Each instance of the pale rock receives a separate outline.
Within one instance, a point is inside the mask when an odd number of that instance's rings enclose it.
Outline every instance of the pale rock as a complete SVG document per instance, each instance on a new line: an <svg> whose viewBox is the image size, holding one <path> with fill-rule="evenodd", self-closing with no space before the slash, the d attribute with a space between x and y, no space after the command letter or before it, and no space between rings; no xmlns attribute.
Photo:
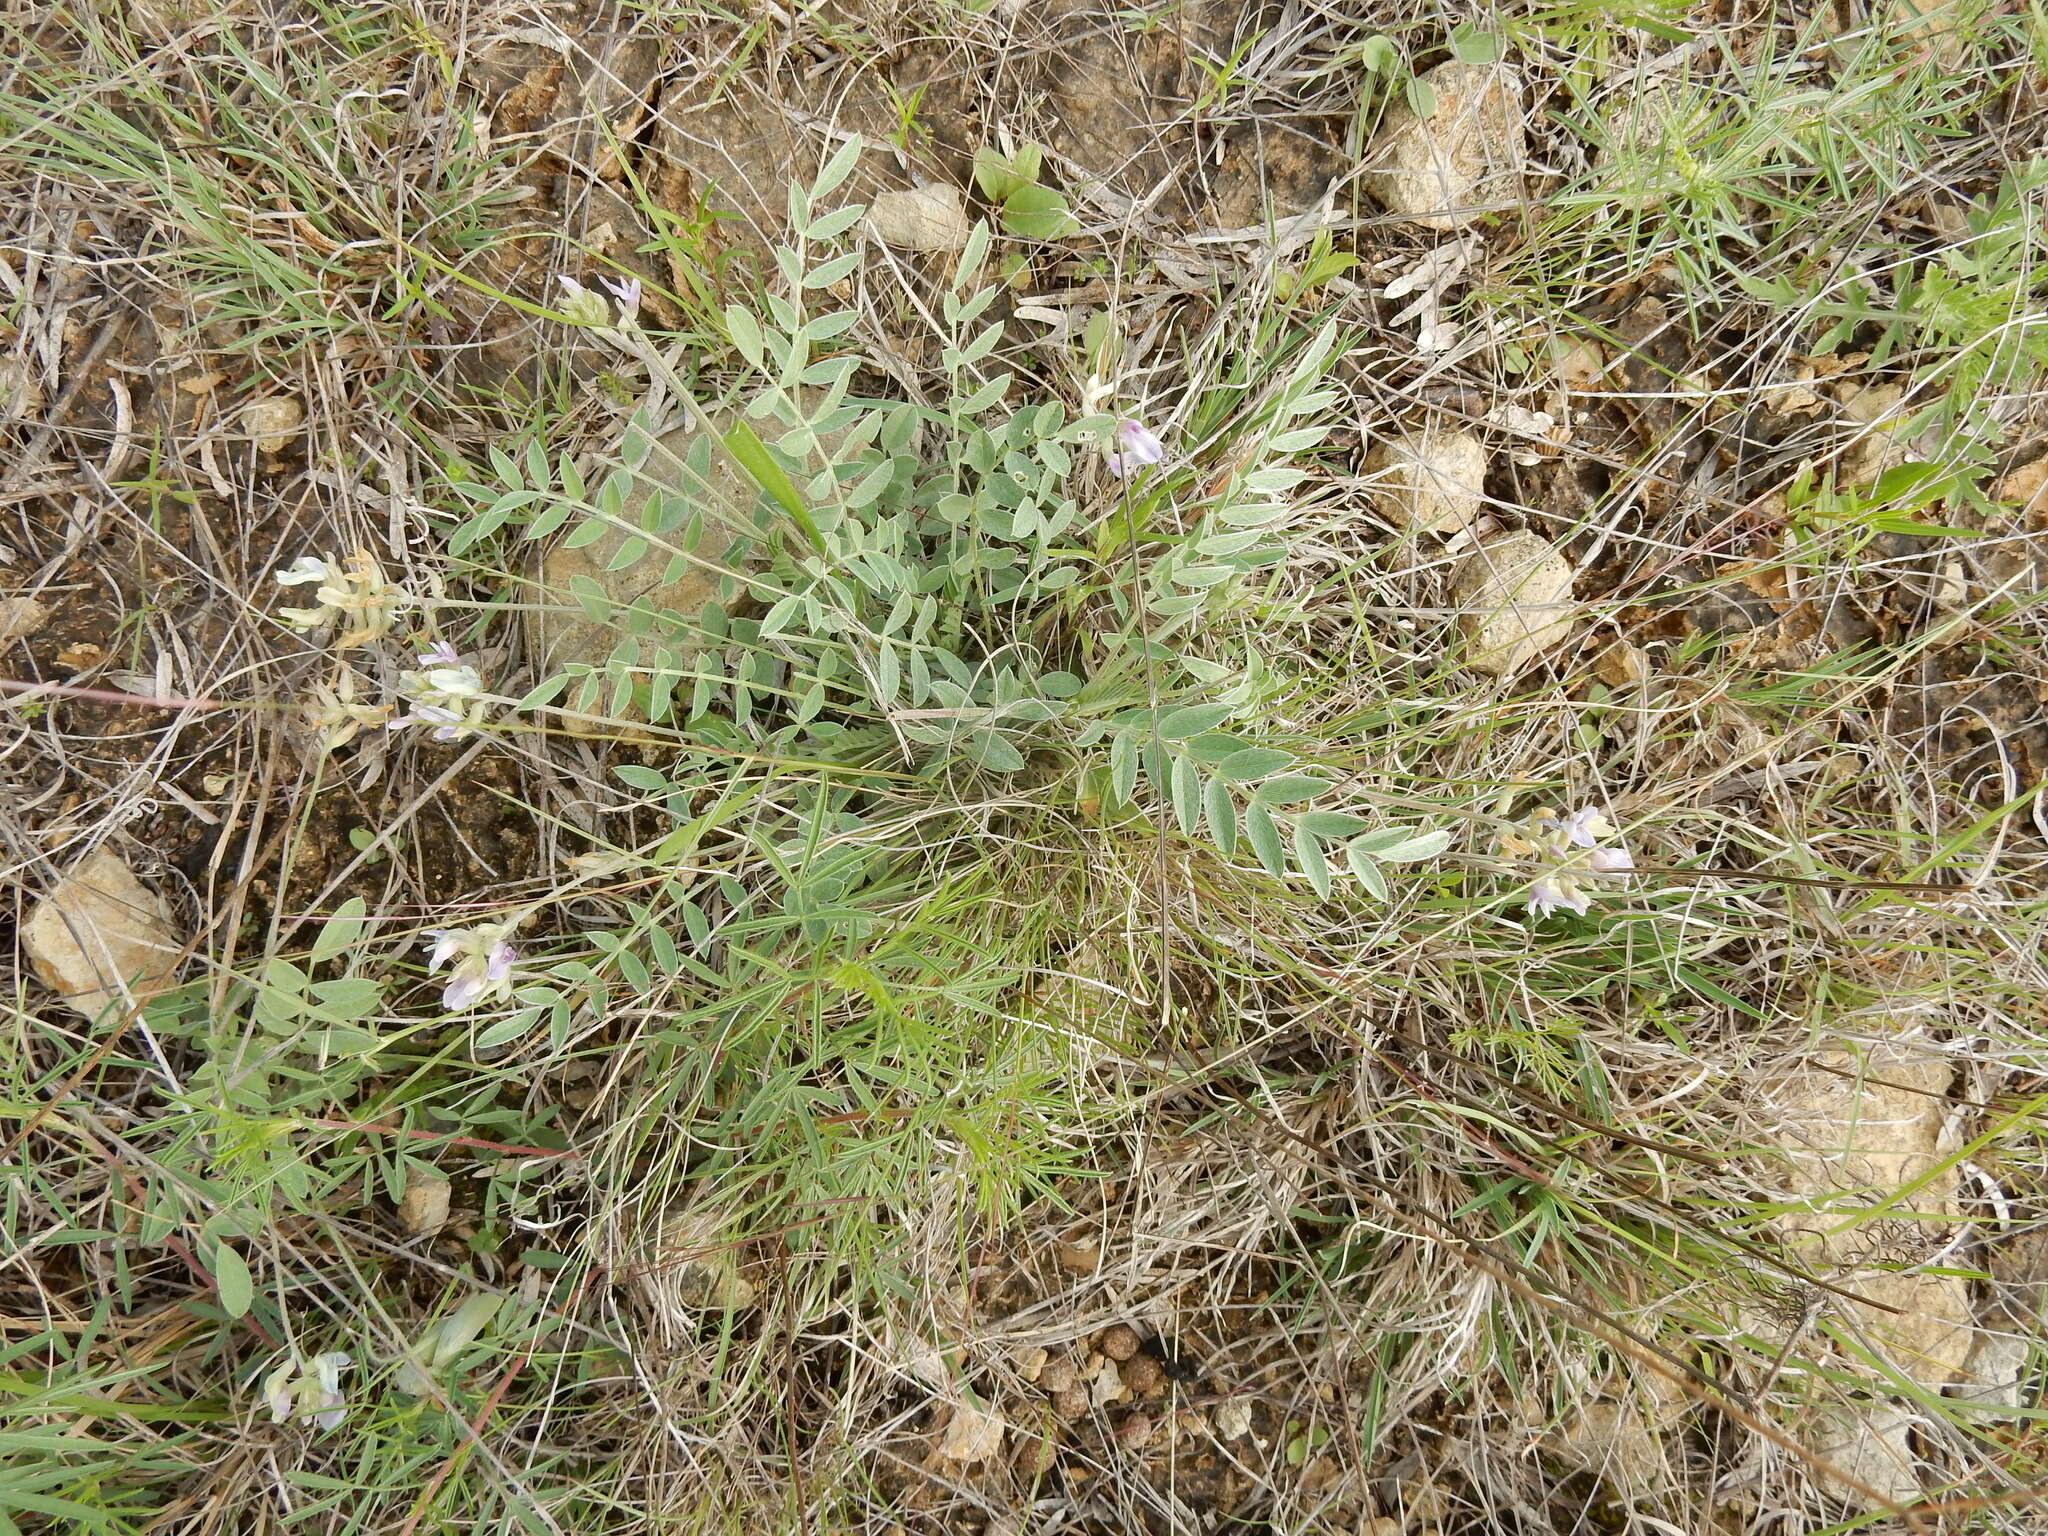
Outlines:
<svg viewBox="0 0 2048 1536"><path fill-rule="evenodd" d="M1558 384L1569 393L1579 394L1592 393L1604 390L1607 382L1607 366L1605 358L1597 348L1583 340L1556 343L1553 358L1554 373Z"/></svg>
<svg viewBox="0 0 2048 1536"><path fill-rule="evenodd" d="M1105 1407L1115 1404L1124 1393L1125 1387L1116 1362L1101 1356L1100 1364L1096 1367L1091 1387L1091 1399L1095 1407Z"/></svg>
<svg viewBox="0 0 2048 1536"><path fill-rule="evenodd" d="M1790 1260L1871 1303L1829 1297L1827 1330L1801 1329L1797 1348L1826 1362L1828 1333L1839 1333L1854 1345L1837 1357L1840 1368L1870 1375L1872 1390L1884 1390L1884 1376L1861 1365L1862 1352L1929 1391L1940 1391L1973 1374L1986 1340L1975 1327L1971 1289L1944 1254L1962 1216L1949 1132L1954 1061L1925 1043L1902 1037L1850 1049L1835 1048L1767 1074L1760 1082L1761 1143L1778 1151L1781 1213L1773 1220ZM1841 1475L1822 1484L1832 1495L1859 1507L1874 1507L1872 1496L1848 1485L1863 1483L1887 1503L1904 1504L1922 1496L1908 1438L1912 1418L1893 1403L1877 1403L1828 1415L1805 1439ZM1786 1321L1755 1330L1791 1342ZM2011 1382L1986 1374L1974 1378L1996 1388Z"/></svg>
<svg viewBox="0 0 2048 1536"><path fill-rule="evenodd" d="M253 400L244 406L241 415L242 429L253 441L258 451L265 454L274 454L283 450L296 435L304 419L303 405L296 396L280 395Z"/></svg>
<svg viewBox="0 0 2048 1536"><path fill-rule="evenodd" d="M2027 1400L2028 1368L2033 1345L2022 1335L2007 1332L1979 1331L1964 1365L1961 1380L1949 1387L1952 1396L1987 1407L2017 1411L2032 1406Z"/></svg>
<svg viewBox="0 0 2048 1536"><path fill-rule="evenodd" d="M1954 1211L1954 1172L1939 1176L1941 1131L1949 1110L1945 1097L1955 1071L1952 1059L1924 1045L1903 1039L1864 1046L1859 1054L1839 1047L1771 1073L1761 1081L1761 1108L1770 1120L1770 1138L1780 1149L1791 1200L1806 1206L1785 1211L1777 1223L1792 1244L1809 1246L1831 1262L1854 1262L1870 1254L1871 1233L1848 1222L1857 1209L1887 1200L1909 1185L1921 1186L1896 1214L1909 1220L1917 1212L1939 1223Z"/></svg>
<svg viewBox="0 0 2048 1536"><path fill-rule="evenodd" d="M1644 1408L1633 1402L1599 1398L1582 1404L1573 1416L1546 1439L1555 1451L1586 1471L1624 1488L1643 1489L1658 1485L1670 1477L1670 1470L1659 1432L1670 1424L1653 1424Z"/></svg>
<svg viewBox="0 0 2048 1536"><path fill-rule="evenodd" d="M1914 452L1898 432L1903 423L1903 388L1888 384L1863 387L1845 383L1841 388L1842 407L1851 425L1852 436L1837 460L1837 480L1842 486L1864 487L1872 484L1888 471L1914 459Z"/></svg>
<svg viewBox="0 0 2048 1536"><path fill-rule="evenodd" d="M1452 575L1451 587L1468 640L1467 667L1491 675L1512 675L1566 636L1577 610L1571 598L1575 573L1569 561L1546 540L1533 533L1515 532L1490 539L1459 563Z"/></svg>
<svg viewBox="0 0 2048 1536"><path fill-rule="evenodd" d="M1909 1439L1913 1421L1909 1415L1890 1408L1869 1407L1832 1412L1809 1444L1812 1452L1828 1469L1820 1474L1821 1487L1831 1496L1859 1508L1877 1508L1877 1499L1889 1505L1907 1505L1922 1499L1923 1491Z"/></svg>
<svg viewBox="0 0 2048 1536"><path fill-rule="evenodd" d="M1485 203L1501 201L1513 193L1523 161L1525 117L1520 77L1508 66L1451 62L1440 65L1419 78L1433 96L1434 112L1420 118L1404 99L1391 106L1367 158L1366 188L1394 215L1431 228L1457 230L1485 216Z"/></svg>
<svg viewBox="0 0 2048 1536"><path fill-rule="evenodd" d="M1483 506L1487 456L1483 444L1469 433L1421 428L1379 441L1368 456L1365 468L1377 505L1396 526L1414 526L1439 535L1449 535L1469 525Z"/></svg>
<svg viewBox="0 0 2048 1536"><path fill-rule="evenodd" d="M172 914L163 899L141 885L122 858L103 848L87 855L33 910L21 929L21 941L39 978L74 1010L88 1019L97 1019L111 1003L146 1002L171 986L184 946L175 936Z"/></svg>
<svg viewBox="0 0 2048 1536"><path fill-rule="evenodd" d="M939 1454L949 1460L961 1463L992 1461L1000 1454L1005 1426L994 1413L971 1402L963 1401L955 1406L939 1448Z"/></svg>
<svg viewBox="0 0 2048 1536"><path fill-rule="evenodd" d="M408 1169L404 1191L397 1208L399 1221L410 1237L433 1236L446 1225L450 1213L451 1185L447 1179L415 1169Z"/></svg>
<svg viewBox="0 0 2048 1536"><path fill-rule="evenodd" d="M1253 1427L1252 1401L1247 1397L1234 1395L1216 1405L1213 1411L1213 1421L1217 1437L1226 1442L1245 1438L1251 1434Z"/></svg>
<svg viewBox="0 0 2048 1536"><path fill-rule="evenodd" d="M0 643L34 635L46 627L50 616L48 608L36 599L26 597L0 598Z"/></svg>
<svg viewBox="0 0 2048 1536"><path fill-rule="evenodd" d="M934 184L880 193L873 198L864 219L868 232L888 246L922 252L956 251L966 245L973 226L959 190L945 183Z"/></svg>
<svg viewBox="0 0 2048 1536"><path fill-rule="evenodd" d="M1648 675L1647 657L1643 650L1626 640L1617 640L1596 657L1593 664L1595 675L1610 687L1618 688L1636 685L1646 680Z"/></svg>
<svg viewBox="0 0 2048 1536"><path fill-rule="evenodd" d="M2043 454L2017 466L1998 480L1993 486L1992 495L1995 500L2018 503L2022 510L2031 511L2043 498L2042 493L2048 486L2048 454Z"/></svg>

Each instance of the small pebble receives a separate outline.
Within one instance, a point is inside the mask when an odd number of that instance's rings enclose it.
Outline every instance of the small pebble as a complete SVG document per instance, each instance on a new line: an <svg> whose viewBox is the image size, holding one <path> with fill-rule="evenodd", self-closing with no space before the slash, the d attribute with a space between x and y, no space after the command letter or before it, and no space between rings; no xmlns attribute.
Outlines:
<svg viewBox="0 0 2048 1536"><path fill-rule="evenodd" d="M1072 1274L1086 1275L1093 1274L1099 1266L1100 1250L1097 1245L1086 1243L1062 1243L1057 1246L1056 1255L1057 1261L1061 1268Z"/></svg>
<svg viewBox="0 0 2048 1536"><path fill-rule="evenodd" d="M1075 1384L1053 1394L1052 1407L1055 1414L1064 1420L1075 1420L1086 1416L1090 1407L1090 1398L1087 1391Z"/></svg>
<svg viewBox="0 0 2048 1536"><path fill-rule="evenodd" d="M1079 1376L1071 1359L1062 1356L1050 1359L1044 1362L1036 1377L1037 1383L1049 1393L1056 1395L1074 1388L1078 1384Z"/></svg>
<svg viewBox="0 0 2048 1536"><path fill-rule="evenodd" d="M1157 1427L1156 1421L1147 1413L1138 1411L1127 1416L1116 1432L1116 1439L1121 1446L1128 1450L1141 1449L1150 1441Z"/></svg>
<svg viewBox="0 0 2048 1536"><path fill-rule="evenodd" d="M1124 1361L1121 1367L1121 1378L1126 1386L1135 1392L1148 1393L1158 1390L1164 1382L1165 1376L1162 1362L1152 1355L1138 1354Z"/></svg>
<svg viewBox="0 0 2048 1536"><path fill-rule="evenodd" d="M1099 1341L1100 1350L1110 1358L1119 1362L1131 1360L1138 1353L1141 1342L1136 1332L1126 1324L1116 1324L1103 1331Z"/></svg>
<svg viewBox="0 0 2048 1536"><path fill-rule="evenodd" d="M11 597L0 601L0 641L27 637L39 632L48 624L49 612L46 606L33 598L23 597Z"/></svg>

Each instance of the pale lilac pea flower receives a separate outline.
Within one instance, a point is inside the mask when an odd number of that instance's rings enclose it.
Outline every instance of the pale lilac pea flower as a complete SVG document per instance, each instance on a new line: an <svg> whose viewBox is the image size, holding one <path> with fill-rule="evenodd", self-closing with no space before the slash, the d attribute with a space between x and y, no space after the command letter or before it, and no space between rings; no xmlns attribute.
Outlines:
<svg viewBox="0 0 2048 1536"><path fill-rule="evenodd" d="M1125 418L1117 422L1112 439L1114 446L1106 451L1105 458L1111 473L1119 477L1134 475L1141 467L1159 464L1166 454L1160 439L1144 425L1135 419Z"/></svg>
<svg viewBox="0 0 2048 1536"><path fill-rule="evenodd" d="M642 287L638 278L614 279L602 276L597 282L618 302L619 310L616 318L604 297L567 275L560 275L556 280L566 295L562 308L563 315L576 324L597 328L625 328L633 325L642 295Z"/></svg>
<svg viewBox="0 0 2048 1536"><path fill-rule="evenodd" d="M345 1399L340 1389L340 1373L353 1364L348 1354L336 1352L319 1355L307 1363L293 1357L266 1378L263 1393L274 1423L283 1423L294 1418L309 1419L322 1431L337 1428L345 1418Z"/></svg>
<svg viewBox="0 0 2048 1536"><path fill-rule="evenodd" d="M1604 875L1619 875L1634 871L1633 858L1625 848L1594 849L1587 861L1588 868L1592 873Z"/></svg>
<svg viewBox="0 0 2048 1536"><path fill-rule="evenodd" d="M435 972L452 961L454 965L444 985L442 1002L449 1012L466 1011L489 999L508 999L513 991L513 976L519 953L507 940L508 924L484 924L462 929L429 930L428 937L433 943L428 969Z"/></svg>
<svg viewBox="0 0 2048 1536"><path fill-rule="evenodd" d="M1599 847L1601 841L1617 834L1614 824L1597 807L1588 806L1562 817L1545 806L1529 815L1521 830L1503 834L1499 844L1504 855L1522 862L1529 872L1523 903L1530 915L1541 918L1563 909L1584 917L1590 909L1591 893L1584 882L1595 877L1624 878L1634 869L1632 857L1624 847Z"/></svg>
<svg viewBox="0 0 2048 1536"><path fill-rule="evenodd" d="M410 712L389 722L390 730L414 724L433 724L433 739L445 741L460 739L485 723L489 710L484 683L476 668L463 662L459 653L448 642L438 642L419 655L420 668L402 673L398 689L411 706Z"/></svg>
<svg viewBox="0 0 2048 1536"><path fill-rule="evenodd" d="M1562 831L1566 839L1571 845L1581 848L1594 848L1600 840L1613 834L1615 828L1609 819L1596 807L1588 806L1572 813L1563 820Z"/></svg>
<svg viewBox="0 0 2048 1536"><path fill-rule="evenodd" d="M1539 878L1530 885L1525 903L1527 909L1533 916L1542 917L1561 909L1583 916L1589 909L1589 899L1569 874L1558 874L1543 878Z"/></svg>
<svg viewBox="0 0 2048 1536"><path fill-rule="evenodd" d="M599 279L599 283L614 296L620 306L622 323L633 318L637 313L642 297L642 284L638 277L630 277L622 280L605 277Z"/></svg>

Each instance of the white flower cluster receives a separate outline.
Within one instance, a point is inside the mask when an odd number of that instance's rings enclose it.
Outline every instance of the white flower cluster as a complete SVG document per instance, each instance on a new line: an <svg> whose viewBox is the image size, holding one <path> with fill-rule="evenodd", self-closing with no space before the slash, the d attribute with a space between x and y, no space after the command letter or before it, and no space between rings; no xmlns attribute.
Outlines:
<svg viewBox="0 0 2048 1536"><path fill-rule="evenodd" d="M489 1000L509 999L514 989L513 976L519 953L507 940L513 923L478 924L467 928L429 930L427 937L433 946L428 967L431 973L453 960L454 964L444 984L443 1004L450 1011L463 1011Z"/></svg>
<svg viewBox="0 0 2048 1536"><path fill-rule="evenodd" d="M363 730L429 724L435 740L451 741L469 735L487 722L491 707L484 679L448 642L433 642L397 680L397 701L369 698L374 685L354 667L340 665L332 681L314 684L300 714L329 753L347 744ZM337 651L368 646L390 633L397 615L417 604L411 594L387 579L376 559L360 550L344 561L305 555L274 574L281 586L315 585L316 607L279 609L280 617L309 633L337 628L333 643Z"/></svg>
<svg viewBox="0 0 2048 1536"><path fill-rule="evenodd" d="M617 279L602 277L597 281L616 301L619 307L616 323L610 306L604 297L592 291L575 279L562 274L557 280L565 295L561 313L574 324L603 329L627 329L635 325L643 290L639 278Z"/></svg>
<svg viewBox="0 0 2048 1536"><path fill-rule="evenodd" d="M1503 854L1539 866L1523 900L1529 913L1540 918L1560 909L1583 915L1589 910L1592 890L1587 879L1623 879L1634 867L1630 854L1622 846L1600 847L1600 843L1614 836L1617 830L1604 812L1589 806L1561 817L1546 807L1537 810L1527 819L1523 831L1504 834L1499 841Z"/></svg>
<svg viewBox="0 0 2048 1536"><path fill-rule="evenodd" d="M279 609L280 617L296 627L310 631L340 626L334 642L337 650L368 646L389 632L397 614L412 603L408 594L387 580L376 559L360 549L345 561L304 555L274 575L281 586L315 585L316 607Z"/></svg>
<svg viewBox="0 0 2048 1536"><path fill-rule="evenodd" d="M411 706L410 713L391 720L388 727L395 729L414 724L433 724L433 739L445 741L459 739L485 723L489 708L484 681L476 668L465 663L452 645L440 641L419 656L420 668L402 673L398 690Z"/></svg>
<svg viewBox="0 0 2048 1536"><path fill-rule="evenodd" d="M345 1416L345 1399L340 1390L339 1374L353 1364L349 1354L336 1352L319 1355L306 1362L294 1356L268 1375L263 1383L263 1394L275 1424L305 1418L323 1431L339 1427Z"/></svg>

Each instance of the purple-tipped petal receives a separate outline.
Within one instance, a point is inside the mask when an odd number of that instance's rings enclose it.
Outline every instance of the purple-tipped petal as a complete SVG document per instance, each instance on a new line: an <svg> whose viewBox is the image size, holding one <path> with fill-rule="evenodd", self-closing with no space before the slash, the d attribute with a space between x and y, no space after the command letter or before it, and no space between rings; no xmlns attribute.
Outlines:
<svg viewBox="0 0 2048 1536"><path fill-rule="evenodd" d="M448 1011L455 1012L467 1010L477 1002L485 989L486 984L482 976L473 969L465 967L457 972L449 981L443 992L443 1004Z"/></svg>
<svg viewBox="0 0 2048 1536"><path fill-rule="evenodd" d="M487 981L494 984L505 982L510 978L517 959L517 951L509 944L501 940L492 946L487 959L484 974Z"/></svg>
<svg viewBox="0 0 2048 1536"><path fill-rule="evenodd" d="M1122 478L1135 474L1141 467L1161 463L1166 453L1159 439L1141 423L1125 417L1117 422L1109 443L1104 446L1105 462L1112 475Z"/></svg>
<svg viewBox="0 0 2048 1536"><path fill-rule="evenodd" d="M1118 422L1115 435L1120 456L1125 463L1136 465L1153 465L1161 462L1165 455L1164 447L1156 435L1140 422L1127 418Z"/></svg>
<svg viewBox="0 0 2048 1536"><path fill-rule="evenodd" d="M1571 813L1561 824L1562 833L1572 845L1581 848L1593 848L1600 838L1611 834L1615 828L1598 807L1588 806Z"/></svg>
<svg viewBox="0 0 2048 1536"><path fill-rule="evenodd" d="M437 641L420 654L419 659L424 668L440 667L459 668L463 666L461 655L452 643L445 641Z"/></svg>
<svg viewBox="0 0 2048 1536"><path fill-rule="evenodd" d="M636 313L642 298L642 285L639 278L631 277L621 280L602 276L599 281L617 300L625 316L629 317Z"/></svg>
<svg viewBox="0 0 2048 1536"><path fill-rule="evenodd" d="M1617 875L1629 873L1634 869L1632 856L1623 848L1595 849L1587 859L1588 868L1596 874Z"/></svg>

